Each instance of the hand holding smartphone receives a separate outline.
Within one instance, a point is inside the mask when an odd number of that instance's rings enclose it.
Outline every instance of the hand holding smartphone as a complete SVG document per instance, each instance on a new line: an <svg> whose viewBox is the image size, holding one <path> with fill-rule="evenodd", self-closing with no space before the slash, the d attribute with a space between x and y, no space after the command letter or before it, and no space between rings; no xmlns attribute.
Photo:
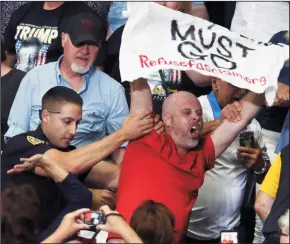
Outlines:
<svg viewBox="0 0 290 244"><path fill-rule="evenodd" d="M90 231L96 231L96 226L100 224L105 224L105 214L101 211L91 211L84 214L84 223L90 226Z"/></svg>
<svg viewBox="0 0 290 244"><path fill-rule="evenodd" d="M253 131L242 131L239 135L240 146L242 147L255 148L255 144L254 133Z"/></svg>

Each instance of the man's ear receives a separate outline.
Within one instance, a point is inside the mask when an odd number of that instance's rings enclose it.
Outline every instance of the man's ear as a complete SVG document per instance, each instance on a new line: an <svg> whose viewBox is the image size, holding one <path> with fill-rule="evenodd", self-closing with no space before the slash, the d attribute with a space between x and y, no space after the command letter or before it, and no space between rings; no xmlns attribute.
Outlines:
<svg viewBox="0 0 290 244"><path fill-rule="evenodd" d="M43 123L47 123L48 122L49 112L46 110L42 110L41 115L41 120Z"/></svg>
<svg viewBox="0 0 290 244"><path fill-rule="evenodd" d="M166 127L170 127L172 122L172 117L169 113L165 113L167 114L164 114L162 120L163 118L163 122Z"/></svg>

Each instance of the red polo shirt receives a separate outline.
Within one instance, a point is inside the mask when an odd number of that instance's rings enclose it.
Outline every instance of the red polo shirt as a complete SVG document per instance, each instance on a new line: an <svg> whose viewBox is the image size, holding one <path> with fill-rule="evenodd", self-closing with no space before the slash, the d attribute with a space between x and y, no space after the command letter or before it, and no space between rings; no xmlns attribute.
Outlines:
<svg viewBox="0 0 290 244"><path fill-rule="evenodd" d="M198 147L191 151L184 157L179 156L176 150L176 146L172 138L166 134L159 135L155 130L148 135L135 141L130 142L126 150L122 163L118 188L117 207L117 211L124 216L128 224L134 211L144 200L153 200L165 204L173 213L175 217L176 227L176 241L178 242L184 233L188 220L190 212L197 198L198 190L202 185L204 180L205 171L214 167L215 157L214 146L210 136L204 137L200 142ZM109 238L118 237L110 234Z"/></svg>

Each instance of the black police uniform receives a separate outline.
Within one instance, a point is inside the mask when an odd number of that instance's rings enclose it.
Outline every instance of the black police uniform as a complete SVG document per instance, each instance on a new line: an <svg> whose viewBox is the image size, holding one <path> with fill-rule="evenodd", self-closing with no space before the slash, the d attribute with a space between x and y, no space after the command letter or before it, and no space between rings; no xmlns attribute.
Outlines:
<svg viewBox="0 0 290 244"><path fill-rule="evenodd" d="M269 216L267 218L263 228L263 233L265 237L264 243L271 244L276 244L280 243L280 229L278 225L278 221L280 217L284 214L289 207L289 169L290 171L289 164L290 164L289 159L289 144L281 152L281 159L282 163L281 172L277 194Z"/></svg>
<svg viewBox="0 0 290 244"><path fill-rule="evenodd" d="M45 237L55 230L62 218L67 212L72 211L78 208L91 208L92 202L92 193L81 183L85 179L89 172L89 171L75 177L70 173L63 182L55 183L51 178L39 176L31 172L24 172L20 174L7 174L7 170L12 169L16 164L20 164L20 158L28 158L36 154L42 154L51 149L57 149L64 152L68 152L76 148L71 146L65 149L61 149L57 148L51 144L44 134L40 125L37 130L17 135L9 140L2 153L1 158L1 175L2 179L1 190L5 189L11 185L21 185L28 184L34 187L41 204L38 222L39 231L47 233L41 237ZM67 207L70 203L69 201L74 201L75 205ZM48 225L53 224L53 226Z"/></svg>

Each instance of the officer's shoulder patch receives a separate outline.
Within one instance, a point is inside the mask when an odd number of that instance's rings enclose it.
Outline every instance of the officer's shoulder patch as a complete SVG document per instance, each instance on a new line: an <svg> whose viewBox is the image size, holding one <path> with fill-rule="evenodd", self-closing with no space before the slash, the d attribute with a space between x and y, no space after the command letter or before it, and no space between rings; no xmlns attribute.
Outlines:
<svg viewBox="0 0 290 244"><path fill-rule="evenodd" d="M29 142L33 145L44 144L46 143L42 140L36 138L32 136L27 135L27 137L26 137L28 142Z"/></svg>

